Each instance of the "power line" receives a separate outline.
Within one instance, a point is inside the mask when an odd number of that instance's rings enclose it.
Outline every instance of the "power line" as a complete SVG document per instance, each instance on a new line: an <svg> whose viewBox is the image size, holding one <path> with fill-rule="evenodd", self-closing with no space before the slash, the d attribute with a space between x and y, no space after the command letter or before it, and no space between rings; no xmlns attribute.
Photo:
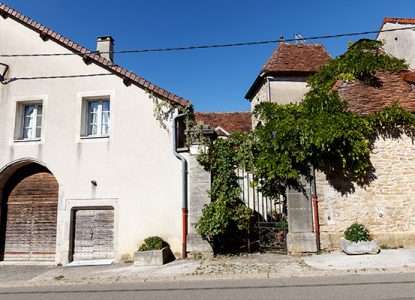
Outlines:
<svg viewBox="0 0 415 300"><path fill-rule="evenodd" d="M92 51L85 53L81 52L63 53L49 53L27 54L0 54L0 57L37 57L60 56L82 55L93 54L99 54L108 53L119 54L140 53L157 52L180 51L193 50L200 49L223 48L232 47L247 46L258 45L271 44L281 42L292 42L299 41L295 38L291 39L284 39L261 41L244 42L236 43L215 44L211 45L199 45L182 47L162 48L139 49L137 50L128 50L108 51L104 52ZM398 31L415 29L415 26L407 27L372 31L368 31L349 33L336 34L332 35L327 35L308 37L303 37L302 40L312 40L325 39L355 36L373 34L383 32L391 32Z"/></svg>
<svg viewBox="0 0 415 300"><path fill-rule="evenodd" d="M19 80L32 80L51 79L59 79L78 78L90 77L107 76L114 75L116 74L108 73L98 73L96 74L87 74L69 75L49 76L45 76L25 77L20 77L6 78L5 77L3 81L1 81L2 84L6 84Z"/></svg>

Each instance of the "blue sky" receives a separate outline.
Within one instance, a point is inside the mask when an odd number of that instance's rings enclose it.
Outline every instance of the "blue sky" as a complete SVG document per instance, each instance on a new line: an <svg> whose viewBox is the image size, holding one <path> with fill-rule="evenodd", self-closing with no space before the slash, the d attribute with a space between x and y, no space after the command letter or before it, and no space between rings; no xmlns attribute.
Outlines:
<svg viewBox="0 0 415 300"><path fill-rule="evenodd" d="M211 0L207 1L189 0L155 0L149 1L135 0L76 0L72 1L64 0L3 0L2 2L88 48L95 49L97 35L112 35L116 43L116 50L139 49L255 41L278 39L281 33L287 40L299 32L303 37L353 32L378 30L384 17L408 17L415 18L415 5L413 0L378 0L318 1L302 0L292 1L264 0L260 1L234 0ZM232 111L249 110L249 103L244 96L265 62L277 45L269 45L157 53L129 54L119 54L115 56L115 62L156 84L180 96L191 100L197 111ZM333 57L345 51L348 41L355 41L358 37L315 41L323 43ZM374 35L365 37L374 38Z"/></svg>

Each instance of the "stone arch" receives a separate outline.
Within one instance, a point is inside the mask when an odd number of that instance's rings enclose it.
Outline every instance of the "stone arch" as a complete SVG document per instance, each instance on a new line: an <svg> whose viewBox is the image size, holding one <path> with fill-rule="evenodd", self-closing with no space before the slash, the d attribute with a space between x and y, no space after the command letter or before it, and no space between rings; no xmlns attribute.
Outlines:
<svg viewBox="0 0 415 300"><path fill-rule="evenodd" d="M9 164L0 170L0 199L1 203L0 218L0 260L4 260L11 261L15 260L24 261L54 261L56 248L56 237L59 185L55 177L43 163L32 159L22 159Z"/></svg>

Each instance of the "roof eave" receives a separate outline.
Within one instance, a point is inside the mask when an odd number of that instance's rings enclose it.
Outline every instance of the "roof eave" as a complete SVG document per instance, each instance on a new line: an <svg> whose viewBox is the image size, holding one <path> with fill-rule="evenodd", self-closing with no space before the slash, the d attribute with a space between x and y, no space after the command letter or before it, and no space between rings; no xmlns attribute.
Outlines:
<svg viewBox="0 0 415 300"><path fill-rule="evenodd" d="M284 76L302 76L306 77L315 73L317 71L273 71L271 72L267 71L269 72L264 72L257 76L257 77L249 89L245 96L245 99L249 100L251 102L255 95L258 91L265 78L269 76L273 77Z"/></svg>
<svg viewBox="0 0 415 300"><path fill-rule="evenodd" d="M264 79L264 74L263 76L261 72L261 74L257 76L255 80L249 89L245 96L245 100L246 99L251 102L255 95L258 91L260 86L262 83Z"/></svg>

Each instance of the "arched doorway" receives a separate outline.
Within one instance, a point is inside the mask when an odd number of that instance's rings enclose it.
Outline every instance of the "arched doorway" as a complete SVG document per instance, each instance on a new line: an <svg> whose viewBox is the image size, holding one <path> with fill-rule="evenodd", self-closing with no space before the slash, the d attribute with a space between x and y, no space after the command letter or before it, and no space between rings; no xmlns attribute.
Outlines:
<svg viewBox="0 0 415 300"><path fill-rule="evenodd" d="M1 219L0 242L0 260L9 261L54 261L56 248L56 237L58 194L59 185L56 179L46 167L35 163L25 163L18 166L13 166L13 171L3 183L1 195ZM6 173L11 173L8 169Z"/></svg>

